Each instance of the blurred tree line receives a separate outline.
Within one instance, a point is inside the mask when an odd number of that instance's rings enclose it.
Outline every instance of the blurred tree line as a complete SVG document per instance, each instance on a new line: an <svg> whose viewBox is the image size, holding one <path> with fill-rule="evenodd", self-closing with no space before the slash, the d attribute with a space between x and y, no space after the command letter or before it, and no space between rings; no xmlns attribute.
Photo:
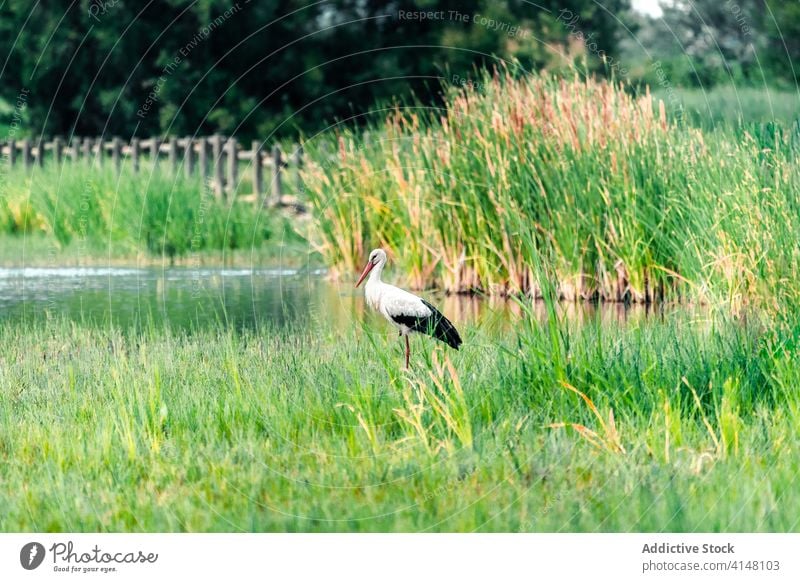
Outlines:
<svg viewBox="0 0 800 582"><path fill-rule="evenodd" d="M657 84L653 63L676 85L704 84L729 80L794 84L796 73L791 64L800 51L800 3L759 0L677 0L664 7L664 19L650 19L630 11L630 0L424 0L147 0L50 0L46 1L6 0L0 7L0 127L22 118L22 130L33 135L123 135L236 133L244 139L320 132L333 122L373 110L378 105L414 99L430 102L440 97L444 85L469 83L476 69L514 58L520 70L566 70L577 63L580 70Z"/></svg>
<svg viewBox="0 0 800 582"><path fill-rule="evenodd" d="M0 98L0 115L7 124L19 91L30 90L24 113L30 134L123 135L236 133L244 138L317 132L332 123L372 109L377 104L413 98L429 102L442 92L442 83L468 83L476 67L493 66L500 59L517 59L524 70L562 64L575 29L591 31L595 45L610 54L615 53L619 28L614 12L626 9L628 0L611 0L602 8L591 0L469 0L345 0L315 2L311 0L152 0L148 1L112 0L47 1L7 0L0 4ZM602 67L595 53L589 60L594 68Z"/></svg>

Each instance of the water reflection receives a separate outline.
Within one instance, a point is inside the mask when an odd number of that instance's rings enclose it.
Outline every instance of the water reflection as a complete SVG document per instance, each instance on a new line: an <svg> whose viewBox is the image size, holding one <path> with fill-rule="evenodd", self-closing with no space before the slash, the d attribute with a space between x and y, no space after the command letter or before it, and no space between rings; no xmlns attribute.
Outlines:
<svg viewBox="0 0 800 582"><path fill-rule="evenodd" d="M322 270L176 268L158 269L99 268L17 268L0 270L0 320L33 321L52 318L63 318L95 325L113 325L124 328L136 325L168 326L188 330L222 324L239 329L253 329L264 325L306 327L324 323L344 330L355 320L362 321L366 309L362 290L355 290L351 284L332 284L327 282ZM486 328L508 331L528 307L536 317L545 322L547 316L544 303L490 298L421 293L460 327L479 323ZM653 308L616 304L604 305L565 303L558 306L559 313L568 320L623 324L649 317Z"/></svg>
<svg viewBox="0 0 800 582"><path fill-rule="evenodd" d="M435 292L418 293L443 312L445 316L458 325L474 325L480 323L484 328L494 329L499 332L512 330L520 318L529 313L538 321L545 323L548 317L546 304L540 300L460 295L446 295ZM556 312L559 319L578 324L591 322L603 325L628 325L654 318L661 318L675 311L685 312L687 308L677 305L653 305L614 303L564 302L556 304ZM322 287L321 303L323 311L338 325L343 325L354 318L362 319L368 309L363 299L363 290L353 289L352 285L337 285L327 284Z"/></svg>
<svg viewBox="0 0 800 582"><path fill-rule="evenodd" d="M192 329L222 324L241 329L254 328L261 324L279 325L302 324L307 320L308 308L318 287L322 284L322 272L279 269L206 269L173 268L163 269L77 268L20 268L16 269L0 269L0 320L15 320L32 321L61 317L94 325L112 325L123 328L139 325L169 326L175 329Z"/></svg>

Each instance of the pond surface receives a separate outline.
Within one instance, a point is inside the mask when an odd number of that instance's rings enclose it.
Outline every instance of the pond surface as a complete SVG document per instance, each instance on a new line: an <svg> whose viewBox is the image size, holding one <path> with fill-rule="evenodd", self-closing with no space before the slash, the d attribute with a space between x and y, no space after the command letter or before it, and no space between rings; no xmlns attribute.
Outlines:
<svg viewBox="0 0 800 582"><path fill-rule="evenodd" d="M308 328L323 319L344 328L353 318L361 318L364 310L363 289L354 289L352 283L333 284L327 281L324 270L272 268L187 268L28 267L24 268L0 268L0 321L17 321L32 322L50 319L66 319L91 325L127 328L134 326L167 326L175 330L190 330L222 325L242 329L254 329L264 326ZM454 322L496 324L499 329L507 329L520 309L515 301L461 296L443 296L428 292L421 294L433 302ZM646 314L644 308L615 305L596 306L579 304L566 304L561 307L572 318L600 317L609 321L626 321ZM544 306L540 303L536 308L544 319Z"/></svg>
<svg viewBox="0 0 800 582"><path fill-rule="evenodd" d="M138 325L168 326L174 329L195 329L223 323L240 329L257 327L261 324L287 325L294 322L303 323L310 314L309 307L323 286L323 272L314 270L213 268L69 268L32 267L28 268L0 268L0 320L16 320L33 321L51 318L62 318L100 326L112 325L123 328Z"/></svg>

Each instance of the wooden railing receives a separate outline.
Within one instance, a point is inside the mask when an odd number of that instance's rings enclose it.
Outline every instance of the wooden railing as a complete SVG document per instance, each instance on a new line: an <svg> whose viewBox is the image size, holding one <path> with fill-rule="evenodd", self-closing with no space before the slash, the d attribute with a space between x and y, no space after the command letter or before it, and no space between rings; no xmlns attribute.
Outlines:
<svg viewBox="0 0 800 582"><path fill-rule="evenodd" d="M244 149L234 137L215 135L209 137L179 138L133 138L127 143L116 137L109 140L74 137L69 142L57 136L49 141L25 139L19 140L1 140L0 153L12 168L19 162L27 171L36 166L44 166L46 158L60 165L66 159L77 161L83 159L98 166L110 162L119 176L123 162L130 163L134 172L139 172L148 155L147 162L161 166L166 161L166 168L173 173L183 170L187 176L198 174L209 183L218 197L233 199L239 186L239 164L244 161L250 174L253 190L252 194L236 196L236 200L272 205L280 204L283 199L284 180L287 169L293 167L296 193L301 190L299 171L302 164L302 147L297 145L287 157L277 144L268 149L263 142L253 140L249 149ZM265 189L265 168L269 173Z"/></svg>

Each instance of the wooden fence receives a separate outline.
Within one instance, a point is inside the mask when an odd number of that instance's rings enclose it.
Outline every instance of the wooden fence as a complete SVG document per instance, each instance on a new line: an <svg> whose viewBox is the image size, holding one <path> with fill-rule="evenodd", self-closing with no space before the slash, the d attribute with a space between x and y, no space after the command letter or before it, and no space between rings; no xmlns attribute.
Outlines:
<svg viewBox="0 0 800 582"><path fill-rule="evenodd" d="M209 181L217 197L234 199L239 182L239 162L244 160L251 175L253 191L250 195L236 196L236 200L272 205L282 204L285 175L289 167L293 167L296 193L302 189L299 173L302 162L302 150L299 145L286 157L277 144L268 149L263 142L253 140L249 149L243 148L234 137L215 135L209 137L185 138L133 138L127 143L116 137L107 141L97 138L73 138L70 142L58 137L49 141L25 139L19 140L3 140L0 144L0 153L12 167L20 162L28 171L35 165L44 166L46 157L60 165L65 158L74 161L83 159L99 166L110 162L119 176L125 159L131 164L134 172L140 171L146 153L151 164L164 164L173 174L183 170L188 177L199 172L204 181ZM265 184L265 169L269 180Z"/></svg>

